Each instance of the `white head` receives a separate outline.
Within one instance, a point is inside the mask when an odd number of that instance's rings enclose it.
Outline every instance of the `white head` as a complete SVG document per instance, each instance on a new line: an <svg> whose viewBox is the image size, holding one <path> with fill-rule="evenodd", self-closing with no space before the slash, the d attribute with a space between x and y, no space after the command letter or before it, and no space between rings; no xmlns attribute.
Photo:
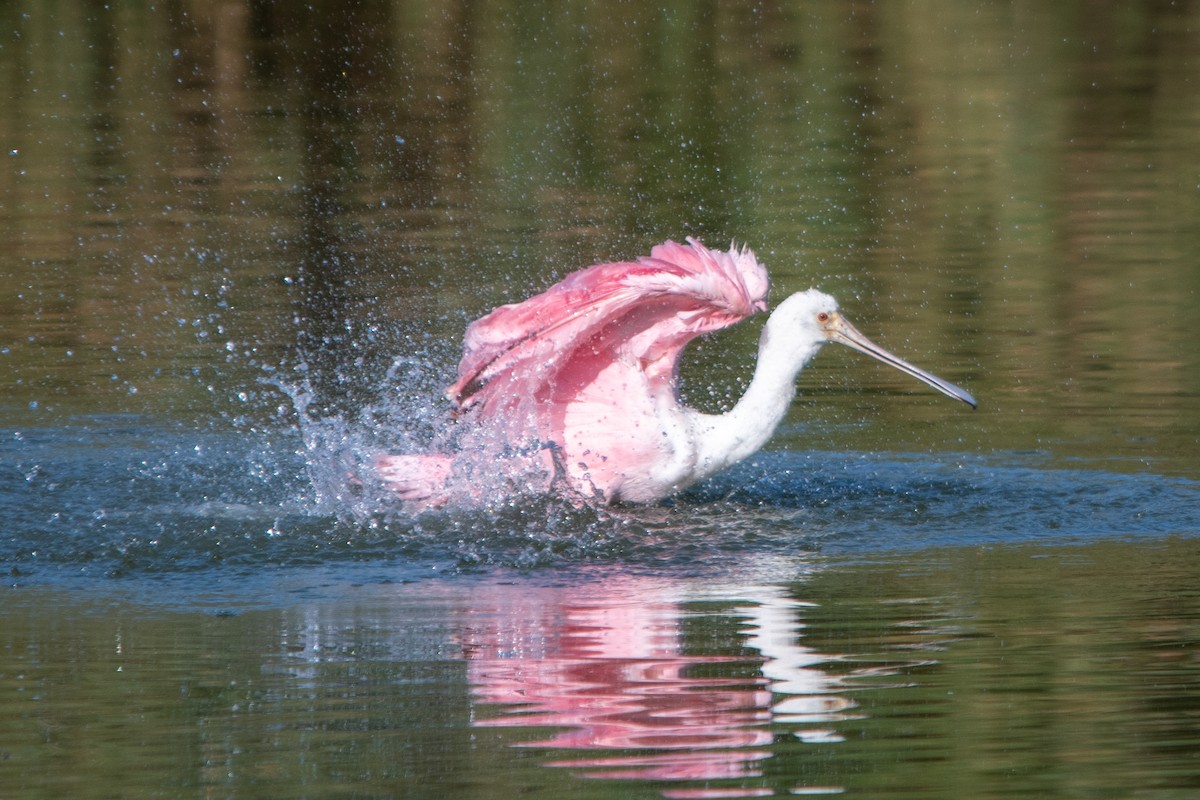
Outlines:
<svg viewBox="0 0 1200 800"><path fill-rule="evenodd" d="M791 339L794 344L801 346L811 343L819 346L830 341L826 327L829 319L839 311L837 301L831 296L816 289L810 289L790 295L782 301L773 311L767 324L772 331L770 335L774 336L776 330L783 336Z"/></svg>
<svg viewBox="0 0 1200 800"><path fill-rule="evenodd" d="M771 315L764 330L760 351L760 359L767 355L768 350L788 359L793 371L798 371L826 343L834 342L843 344L873 357L912 376L951 397L976 407L976 401L968 392L911 364L872 342L840 314L836 299L814 288L791 295L780 303Z"/></svg>

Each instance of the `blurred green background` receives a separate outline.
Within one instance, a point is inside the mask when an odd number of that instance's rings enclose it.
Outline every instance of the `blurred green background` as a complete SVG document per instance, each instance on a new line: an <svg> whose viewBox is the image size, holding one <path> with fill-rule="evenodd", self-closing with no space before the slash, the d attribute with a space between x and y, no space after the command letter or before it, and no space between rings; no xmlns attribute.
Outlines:
<svg viewBox="0 0 1200 800"><path fill-rule="evenodd" d="M636 257L662 239L696 236L715 247L745 241L773 271L775 297L816 284L835 294L861 329L924 367L973 390L983 407L971 417L851 354L824 355L802 385L797 421L828 421L834 447L1033 450L1125 461L1154 458L1160 470L1191 473L1200 433L1200 316L1194 312L1200 275L1200 61L1196 3L686 2L679 3L173 2L0 3L0 140L0 376L5 414L135 411L189 417L234 413L263 367L306 361L335 405L373 385L397 353L433 363L425 395L450 378L464 324L499 302L518 300L588 262ZM685 375L691 401L720 409L750 374L755 327L697 347Z"/></svg>
<svg viewBox="0 0 1200 800"><path fill-rule="evenodd" d="M0 562L9 583L0 599L0 797L682 797L824 791L863 797L1191 797L1197 781L1197 482L1200 472L1200 2L1164 0L537 2L284 0L0 1ZM829 348L800 379L801 395L754 479L750 500L542 518L538 507L478 518L392 519L326 506L313 464L359 410L383 403L398 439L439 411L466 322L597 260L635 258L666 238L749 244L773 273L773 297L820 285L868 336L980 398L975 413L842 348ZM613 756L610 751L518 747L548 734L521 726L520 708L488 703L478 660L490 647L498 669L560 670L636 709L648 685L619 677L663 664L684 721L760 734L762 752L728 751L746 771L721 782L587 780L549 763ZM686 398L710 410L727 407L748 378L761 318L695 346L683 373ZM774 707L796 699L847 712L798 722ZM313 426L264 377L311 391ZM629 651L570 653L571 637L621 638ZM704 704L743 691L748 720ZM621 614L658 613L645 642ZM577 624L579 611L612 615L608 627ZM808 669L814 686L772 683Z"/></svg>

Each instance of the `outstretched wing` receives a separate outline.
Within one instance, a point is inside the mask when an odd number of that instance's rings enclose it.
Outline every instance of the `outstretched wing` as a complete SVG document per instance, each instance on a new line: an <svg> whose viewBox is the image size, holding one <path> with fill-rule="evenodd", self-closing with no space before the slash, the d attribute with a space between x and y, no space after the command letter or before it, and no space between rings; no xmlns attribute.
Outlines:
<svg viewBox="0 0 1200 800"><path fill-rule="evenodd" d="M518 413L541 414L535 406L553 398L557 408L544 411L561 417L562 405L579 396L591 404L604 403L604 393L579 375L605 374L610 384L613 371L636 370L629 383L656 392L674 380L681 350L695 336L733 324L764 308L769 283L765 269L747 248L713 251L690 237L685 245L669 241L653 248L649 257L630 262L598 264L574 273L544 292L523 302L499 307L468 327L457 379L447 393L460 410L473 409L487 420ZM631 398L613 398L614 409Z"/></svg>

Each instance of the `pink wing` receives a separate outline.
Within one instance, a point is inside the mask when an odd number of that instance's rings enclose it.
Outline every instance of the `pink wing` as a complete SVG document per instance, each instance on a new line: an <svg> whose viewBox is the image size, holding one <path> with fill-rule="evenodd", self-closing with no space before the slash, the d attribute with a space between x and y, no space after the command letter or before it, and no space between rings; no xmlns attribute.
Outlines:
<svg viewBox="0 0 1200 800"><path fill-rule="evenodd" d="M565 477L581 493L649 500L665 493L654 485L673 453L663 438L662 414L677 410L675 383L680 352L692 338L733 324L764 308L768 285L766 272L749 250L712 251L690 238L685 246L670 241L653 248L650 257L634 262L600 264L576 272L541 294L517 304L501 306L468 327L457 382L447 390L462 419L457 456L387 456L377 463L378 473L391 488L418 507L442 504L461 486L469 493L486 492L487 481L502 478L506 470L530 473L538 480Z"/></svg>
<svg viewBox="0 0 1200 800"><path fill-rule="evenodd" d="M544 396L552 386L558 403L589 395L586 377L574 390L554 384L566 373L579 375L635 369L652 390L674 381L680 352L687 343L700 334L727 327L764 308L769 278L750 250L712 251L690 237L685 246L669 241L653 248L650 257L631 262L600 264L576 272L543 293L520 303L499 307L468 327L457 381L447 393L460 410L474 408L485 419L511 414L527 407L528 400ZM588 402L604 404L607 399L592 392Z"/></svg>

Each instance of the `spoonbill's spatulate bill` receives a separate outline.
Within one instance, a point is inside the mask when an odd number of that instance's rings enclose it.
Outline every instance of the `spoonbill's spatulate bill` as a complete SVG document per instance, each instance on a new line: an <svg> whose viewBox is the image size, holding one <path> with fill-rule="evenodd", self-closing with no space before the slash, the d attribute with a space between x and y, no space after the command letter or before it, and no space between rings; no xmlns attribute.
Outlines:
<svg viewBox="0 0 1200 800"><path fill-rule="evenodd" d="M457 380L448 390L458 427L454 454L384 455L375 462L381 479L404 499L419 506L438 505L470 492L468 472L535 466L552 486L604 501L648 502L664 498L753 454L768 441L794 398L797 374L825 343L838 342L870 355L971 406L977 405L970 393L911 364L870 341L840 314L835 299L814 289L790 295L771 313L762 333L754 375L744 395L727 414L705 414L681 404L676 388L681 351L693 338L734 324L766 307L768 273L748 248L713 251L690 238L685 245L667 241L637 261L594 265L574 273L542 293L520 303L501 306L468 327Z"/></svg>

